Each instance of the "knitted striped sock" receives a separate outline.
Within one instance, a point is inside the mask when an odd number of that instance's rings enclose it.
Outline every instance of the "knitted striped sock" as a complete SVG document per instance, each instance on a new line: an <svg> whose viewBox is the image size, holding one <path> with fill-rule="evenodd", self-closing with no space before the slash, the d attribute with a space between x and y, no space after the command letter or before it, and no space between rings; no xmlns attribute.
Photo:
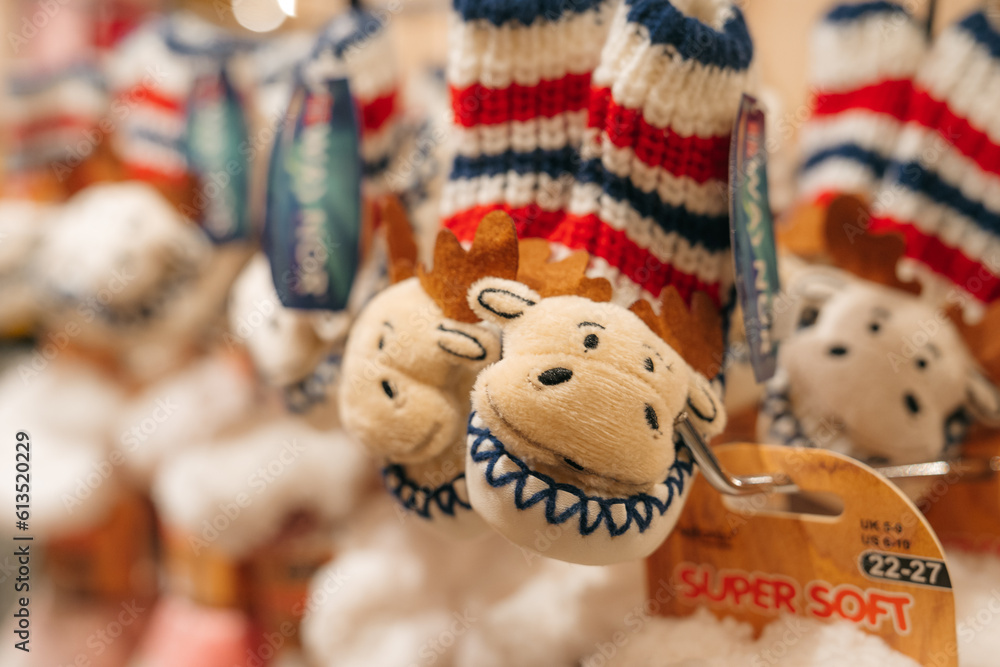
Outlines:
<svg viewBox="0 0 1000 667"><path fill-rule="evenodd" d="M612 0L509 0L502 2L455 0L447 73L452 100L456 154L450 179L443 189L441 209L442 223L463 241L470 242L482 216L491 210L505 210L513 216L521 236L545 237L565 213L579 159L578 150L585 122L591 75L597 65L610 18Z"/></svg>
<svg viewBox="0 0 1000 667"><path fill-rule="evenodd" d="M616 287L616 299L623 303L642 297L657 301L664 286L674 285L687 301L695 289L707 292L718 304L727 300L732 283L727 189L730 136L742 94L747 89L753 46L741 12L729 3L716 0L626 0L618 7L599 67L594 75L581 164L568 216L548 240L573 250L586 249L593 257L592 273L609 278Z"/></svg>
<svg viewBox="0 0 1000 667"><path fill-rule="evenodd" d="M941 33L916 75L905 123L895 150L885 186L878 192L873 208L873 231L900 231L907 240L906 256L943 277L980 302L989 303L1000 297L1000 118L1000 32L982 12L976 12Z"/></svg>
<svg viewBox="0 0 1000 667"><path fill-rule="evenodd" d="M840 4L826 14L814 31L811 58L811 84L814 95L812 116L801 132L801 195L808 201L822 200L836 193L860 194L869 199L885 172L904 117L914 75L926 51L923 29L903 7L895 3L880 0L851 4Z"/></svg>

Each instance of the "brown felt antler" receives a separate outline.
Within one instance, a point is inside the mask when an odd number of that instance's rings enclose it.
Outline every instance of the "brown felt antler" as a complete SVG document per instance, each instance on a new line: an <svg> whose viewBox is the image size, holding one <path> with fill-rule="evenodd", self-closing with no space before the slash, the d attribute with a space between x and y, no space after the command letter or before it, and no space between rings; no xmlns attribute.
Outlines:
<svg viewBox="0 0 1000 667"><path fill-rule="evenodd" d="M515 225L508 214L498 211L485 215L477 229L472 246L466 252L450 230L440 230L435 243L433 269L429 272L422 266L418 267L417 273L422 287L442 310L446 317L460 321L473 323L479 320L468 305L466 297L468 290L474 282L484 277L515 278L518 270L518 243Z"/></svg>
<svg viewBox="0 0 1000 667"><path fill-rule="evenodd" d="M709 296L703 292L694 292L691 307L687 307L675 286L669 286L664 289L661 300L661 312L658 317L649 303L641 299L629 307L647 326L676 350L694 370L710 378L715 376L720 369L724 351L724 345L721 316L718 309Z"/></svg>
<svg viewBox="0 0 1000 667"><path fill-rule="evenodd" d="M575 252L559 261L549 262L551 252L548 242L542 239L526 239L519 242L519 259L517 280L540 294L543 298L555 296L573 295L585 297L596 302L606 302L611 300L612 288L610 282L603 278L593 279L586 277L585 272L591 256L586 252Z"/></svg>
<svg viewBox="0 0 1000 667"><path fill-rule="evenodd" d="M978 323L971 325L964 321L962 309L957 305L948 309L947 314L953 322L967 345L969 350L987 376L995 383L1000 384L1000 338L997 334L1000 329L1000 302L987 308L982 318Z"/></svg>
<svg viewBox="0 0 1000 667"><path fill-rule="evenodd" d="M834 265L867 280L916 294L922 290L918 283L901 281L896 275L896 268L905 251L905 242L901 236L895 233L873 234L870 230L871 215L865 203L858 197L851 195L841 195L833 199L828 205L823 232L826 246Z"/></svg>
<svg viewBox="0 0 1000 667"><path fill-rule="evenodd" d="M389 257L389 275L391 283L395 284L416 275L418 256L418 252L411 225L405 210L397 197L393 196L388 196L381 199L378 204L379 216L384 225Z"/></svg>

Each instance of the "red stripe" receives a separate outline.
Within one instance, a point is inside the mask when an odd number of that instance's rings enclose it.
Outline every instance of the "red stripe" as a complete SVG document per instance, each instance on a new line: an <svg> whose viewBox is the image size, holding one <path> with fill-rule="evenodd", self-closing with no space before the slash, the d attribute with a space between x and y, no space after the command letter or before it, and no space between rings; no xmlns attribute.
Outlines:
<svg viewBox="0 0 1000 667"><path fill-rule="evenodd" d="M394 88L391 92L372 100L366 101L361 103L361 113L363 126L361 131L373 132L377 131L385 125L395 111L397 102L398 91Z"/></svg>
<svg viewBox="0 0 1000 667"><path fill-rule="evenodd" d="M454 232L461 242L471 242L481 219L488 211L503 210L515 220L519 238L544 238L550 242L563 245L573 250L585 250L594 256L602 258L639 286L654 295L658 295L666 285L674 285L688 304L694 291L705 291L716 304L720 304L720 284L707 283L692 275L682 272L658 259L649 251L640 247L623 232L606 225L594 214L582 216L545 211L535 206L512 208L506 205L476 207L451 216L443 222L444 226Z"/></svg>
<svg viewBox="0 0 1000 667"><path fill-rule="evenodd" d="M903 120L912 92L912 82L908 80L886 80L847 92L818 94L814 101L813 115L817 117L827 116L860 109L889 115L897 119Z"/></svg>
<svg viewBox="0 0 1000 667"><path fill-rule="evenodd" d="M188 174L184 171L167 171L133 163L128 163L123 166L128 180L136 180L154 184L177 185L188 185Z"/></svg>
<svg viewBox="0 0 1000 667"><path fill-rule="evenodd" d="M478 83L464 88L450 87L450 91L455 122L459 126L469 128L479 125L493 125L513 121L525 121L540 117L550 118L567 111L581 111L587 108L591 73L579 74L568 74L558 79L544 80L533 86L514 84L504 88L491 88Z"/></svg>
<svg viewBox="0 0 1000 667"><path fill-rule="evenodd" d="M1000 173L1000 147L990 139L986 133L971 125L969 121L953 112L945 102L938 101L925 91L917 90L910 104L908 115L908 120L938 132L940 136L964 155L972 160L984 171Z"/></svg>
<svg viewBox="0 0 1000 667"><path fill-rule="evenodd" d="M982 263L970 258L957 248L945 245L938 237L926 234L913 224L889 218L872 218L870 229L874 232L897 232L903 235L906 243L906 255L922 263L935 272L947 278L958 287L967 292L976 299L985 303L990 303L1000 298L1000 278L993 273Z"/></svg>
<svg viewBox="0 0 1000 667"><path fill-rule="evenodd" d="M583 216L568 214L563 224L547 239L551 242L560 244L574 250L586 250L592 255L603 259L616 268L625 276L648 292L658 297L663 288L670 284L674 286L688 304L695 291L702 291L708 294L716 305L721 305L719 283L705 283L696 276L685 273L655 257L650 251L639 246L627 236L624 231L615 229L605 224L594 213Z"/></svg>
<svg viewBox="0 0 1000 667"><path fill-rule="evenodd" d="M471 242L482 218L488 213L499 210L508 213L515 222L519 238L547 238L558 226L565 216L563 210L547 211L535 205L520 207L512 207L507 204L479 206L456 213L443 221L443 226L452 231L461 242Z"/></svg>
<svg viewBox="0 0 1000 667"><path fill-rule="evenodd" d="M139 84L123 92L118 95L118 102L129 106L141 103L145 105L156 107L170 112L179 113L184 113L184 101L173 97L169 97L153 87Z"/></svg>
<svg viewBox="0 0 1000 667"><path fill-rule="evenodd" d="M64 130L85 130L92 129L96 123L95 119L65 114L39 118L11 127L13 141L27 142L42 134Z"/></svg>
<svg viewBox="0 0 1000 667"><path fill-rule="evenodd" d="M638 159L650 167L659 167L678 177L688 177L701 184L711 180L728 180L730 135L708 137L682 136L669 127L659 128L647 123L640 110L627 108L615 102L609 88L594 88L591 93L588 127L601 130L601 141L608 140L617 147L633 149Z"/></svg>
<svg viewBox="0 0 1000 667"><path fill-rule="evenodd" d="M968 120L951 110L946 101L938 100L925 90L914 88L912 82L892 80L871 85L848 93L820 95L815 100L815 116L833 115L851 109L863 109L887 115L898 120L916 124L933 131L985 171L1000 174L1000 147L990 139L987 133L973 126Z"/></svg>

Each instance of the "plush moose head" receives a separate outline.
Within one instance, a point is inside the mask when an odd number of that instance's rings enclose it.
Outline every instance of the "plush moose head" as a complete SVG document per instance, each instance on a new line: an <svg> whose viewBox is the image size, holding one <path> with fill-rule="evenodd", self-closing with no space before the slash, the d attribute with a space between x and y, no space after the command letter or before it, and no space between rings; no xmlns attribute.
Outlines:
<svg viewBox="0 0 1000 667"><path fill-rule="evenodd" d="M386 209L384 216L389 241L392 285L374 298L360 313L350 333L343 358L340 397L341 419L346 429L386 463L383 474L387 486L405 508L432 522L438 528L457 535L478 532L485 527L470 509L464 479L464 447L471 389L479 371L499 358L498 334L481 324L465 303L464 296L471 282L488 275L515 275L517 263L517 238L512 220L500 212L483 218L472 246L467 253L449 231L441 231L436 242L432 272L416 266L416 252L405 217L398 205Z"/></svg>
<svg viewBox="0 0 1000 667"><path fill-rule="evenodd" d="M488 277L475 283L469 293L469 304L480 318L502 327L504 358L481 373L475 385L469 432L468 481L473 505L491 525L515 542L533 549L539 533L552 542L543 555L584 564L603 564L649 555L674 526L690 485L694 465L674 429L675 420L686 414L707 439L723 430L726 419L721 402L703 373L710 373L715 355L694 353L715 346L720 360L722 330L715 307L699 293L690 312L672 287L665 290L660 318L644 300L629 310L609 302L572 294L547 297L519 282ZM558 539L552 539L552 524L560 526Z"/></svg>
<svg viewBox="0 0 1000 667"><path fill-rule="evenodd" d="M981 371L951 312L922 295L918 284L901 282L896 275L896 262L902 254L902 240L895 237L872 237L850 229L863 209L859 201L844 197L834 202L826 216L825 244L835 263L851 272L827 267L814 267L797 272L788 288L787 311L783 318L784 336L779 350L778 373L769 384L759 427L763 439L805 446L822 446L871 462L893 465L938 460L949 446L960 444L969 425L976 420L995 422L1000 418L1000 394Z"/></svg>

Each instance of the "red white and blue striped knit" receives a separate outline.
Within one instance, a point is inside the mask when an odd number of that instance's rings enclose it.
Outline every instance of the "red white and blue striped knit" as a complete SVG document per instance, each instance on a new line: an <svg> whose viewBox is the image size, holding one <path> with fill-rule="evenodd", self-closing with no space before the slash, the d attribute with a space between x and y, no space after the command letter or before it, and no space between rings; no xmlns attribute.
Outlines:
<svg viewBox="0 0 1000 667"><path fill-rule="evenodd" d="M461 240L470 240L483 214L501 208L513 216L521 233L542 238L561 220L568 204L579 160L579 149L586 123L592 72L597 67L611 16L612 0L507 0L490 2L455 0L453 21L451 26L447 75L452 101L456 156L449 182L443 188L441 210L444 226L453 230Z"/></svg>
<svg viewBox="0 0 1000 667"><path fill-rule="evenodd" d="M455 2L463 38L452 45L450 73L456 105L470 83L489 84L483 73L507 69L546 83L550 71L562 75L559 98L542 85L534 88L519 105L507 104L497 118L510 118L499 141L488 133L492 114L470 114L461 120L463 140L448 189L463 196L445 199L445 225L467 242L484 211L502 208L512 213L521 236L546 238L556 248L588 251L593 257L590 274L609 278L615 286L615 300L624 303L643 297L655 302L666 285L675 285L686 299L695 289L707 292L720 304L727 301L732 283L726 187L730 136L742 93L747 89L753 46L741 13L729 3L716 0L626 0L611 11L607 3L514 1L467 10L461 0ZM547 70L549 44L571 44L575 54L559 69ZM487 47L521 35L545 34L548 39L521 38L524 45L541 44L534 50ZM555 133L548 133L547 118L564 118ZM456 82L455 71L478 73ZM491 139L475 146L467 137ZM585 102L577 86L589 89Z"/></svg>
<svg viewBox="0 0 1000 667"><path fill-rule="evenodd" d="M926 52L924 28L899 4L881 0L838 5L826 14L813 32L811 49L810 82L814 96L812 116L802 129L800 142L802 158L800 194L807 201L822 200L838 193L859 194L870 200L889 165L909 99L913 78Z"/></svg>
<svg viewBox="0 0 1000 667"><path fill-rule="evenodd" d="M275 117L282 112L290 95L296 67L305 59L318 56L310 51L313 38L298 34L286 39L279 35L267 41L253 42L236 40L229 33L190 14L180 12L143 27L123 43L111 76L115 98L110 115L119 126L116 135L116 148L131 178L167 185L183 184L188 168L184 147L187 103L198 73L204 71L206 62L227 63L227 67L252 71L256 79L247 83L244 77L234 77L234 83L251 106L249 116L262 116L261 127L252 126L247 152L253 155L266 154L276 128ZM374 184L383 180L393 148L392 133L400 116L398 100L400 81L385 30L367 14L357 13L333 21L356 21L357 30L328 30L324 34L338 34L337 39L324 40L325 51L338 61L348 49L364 41L366 48L355 49L356 57L348 58L337 71L330 65L331 75L347 76L358 104L362 136L361 147L366 175ZM274 88L283 88L281 111L273 114Z"/></svg>
<svg viewBox="0 0 1000 667"><path fill-rule="evenodd" d="M1000 298L1000 113L1000 33L983 12L976 12L940 33L915 78L904 117L905 124L895 148L886 184L876 197L873 208L872 231L900 231L907 240L906 255L943 277L983 304Z"/></svg>

